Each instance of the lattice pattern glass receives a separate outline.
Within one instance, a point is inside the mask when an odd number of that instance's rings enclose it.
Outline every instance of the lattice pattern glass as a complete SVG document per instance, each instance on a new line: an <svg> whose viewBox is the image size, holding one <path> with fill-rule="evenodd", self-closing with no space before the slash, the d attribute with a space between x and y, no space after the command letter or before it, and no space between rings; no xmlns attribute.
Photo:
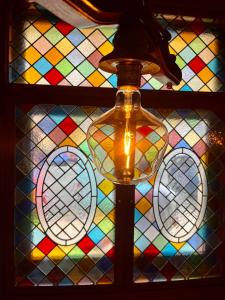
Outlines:
<svg viewBox="0 0 225 300"><path fill-rule="evenodd" d="M98 68L98 61L112 50L112 42L116 29L115 27L103 27L96 29L81 29L75 28L63 22L39 6L31 6L32 10L32 15L28 10L26 17L22 20L20 24L16 24L12 31L10 47L10 73L9 78L10 82L30 84L41 84L104 87L116 87L116 75L107 73ZM174 87L175 90L188 91L224 91L225 78L224 73L225 67L223 54L224 50L223 35L223 31L221 26L211 19L200 19L192 17L168 16L159 15L158 18L163 27L167 28L170 32L172 36L170 43L170 52L176 54L176 62L182 70L182 80L178 87ZM141 87L144 89L165 89L160 82L149 75L142 76Z"/></svg>
<svg viewBox="0 0 225 300"><path fill-rule="evenodd" d="M222 162L224 151L224 137L225 127L223 122L211 112L200 110L161 110L157 112L169 130L170 138L166 156L157 176L150 181L141 183L136 188L135 203L134 262L134 279L135 283L144 282L173 281L178 280L215 277L222 276L223 268L220 246L225 237L224 226L224 182L225 168Z"/></svg>
<svg viewBox="0 0 225 300"><path fill-rule="evenodd" d="M186 241L188 238L192 237L202 222L205 213L207 202L207 196L208 192L206 175L203 167L198 157L191 150L184 148L179 148L172 151L164 159L164 161L161 165L155 180L155 185L153 189L153 207L157 225L159 227L160 231L169 241L179 243Z"/></svg>
<svg viewBox="0 0 225 300"><path fill-rule="evenodd" d="M42 105L35 106L23 105L16 108L16 122L18 130L18 139L16 155L17 180L15 210L15 247L16 285L20 286L29 285L52 285L65 286L69 285L110 284L114 281L113 269L114 247L114 220L115 198L114 185L97 173L89 158L89 152L86 141L86 132L89 124L106 109L89 107ZM43 214L41 209L40 205L43 205Z"/></svg>

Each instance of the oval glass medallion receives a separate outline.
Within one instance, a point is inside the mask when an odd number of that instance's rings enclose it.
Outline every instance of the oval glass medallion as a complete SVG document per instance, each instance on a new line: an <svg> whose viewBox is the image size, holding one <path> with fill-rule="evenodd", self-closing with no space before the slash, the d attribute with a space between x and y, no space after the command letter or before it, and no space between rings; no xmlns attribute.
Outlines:
<svg viewBox="0 0 225 300"><path fill-rule="evenodd" d="M156 221L161 232L170 242L183 242L189 239L198 229L203 219L205 213L207 201L207 183L205 171L197 155L191 150L185 148L181 148L172 151L165 157L163 162L160 167L155 180L153 195L153 204Z"/></svg>
<svg viewBox="0 0 225 300"><path fill-rule="evenodd" d="M91 225L95 214L96 206L96 198L97 190L94 172L91 164L83 153L76 148L68 146L64 146L52 152L51 154L43 165L38 178L36 193L36 200L38 216L42 226L48 236L56 243L62 245L70 245L76 243L84 237Z"/></svg>

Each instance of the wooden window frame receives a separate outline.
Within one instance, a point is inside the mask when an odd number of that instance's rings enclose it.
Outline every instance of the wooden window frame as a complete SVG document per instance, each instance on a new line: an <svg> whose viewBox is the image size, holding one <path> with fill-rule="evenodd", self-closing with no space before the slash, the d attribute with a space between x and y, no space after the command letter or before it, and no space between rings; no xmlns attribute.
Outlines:
<svg viewBox="0 0 225 300"><path fill-rule="evenodd" d="M14 213L15 165L14 157L16 128L14 118L15 106L23 103L38 104L65 104L99 106L110 107L114 105L115 89L103 88L52 86L13 84L8 84L8 50L9 43L8 38L10 18L13 7L11 2L4 1L4 6L1 12L0 24L3 33L0 62L2 67L0 73L0 79L2 84L3 96L0 113L1 137L1 180L0 184L1 194L1 205L0 228L1 237L0 258L0 299L23 299L36 296L45 299L59 299L76 296L85 299L95 297L112 299L122 295L128 299L133 299L137 297L166 297L170 299L182 295L183 299L220 295L224 295L225 289L225 242L219 247L223 258L223 276L219 278L172 282L134 284L132 280L133 274L133 250L134 186L116 186L116 252L114 270L115 268L115 284L104 286L41 287L14 287ZM142 105L154 108L206 109L215 113L225 122L225 110L224 93L216 92L212 93L198 92L148 91L142 90ZM154 11L171 12L171 7L165 5L161 8L156 6ZM179 8L174 8L173 14L180 12ZM225 155L222 159L225 165Z"/></svg>

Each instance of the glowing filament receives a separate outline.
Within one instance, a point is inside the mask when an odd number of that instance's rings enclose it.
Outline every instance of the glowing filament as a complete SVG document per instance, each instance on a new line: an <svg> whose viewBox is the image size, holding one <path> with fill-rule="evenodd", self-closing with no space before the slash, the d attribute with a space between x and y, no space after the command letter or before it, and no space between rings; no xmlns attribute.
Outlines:
<svg viewBox="0 0 225 300"><path fill-rule="evenodd" d="M131 134L128 130L128 133L126 130L124 140L124 147L125 153L126 155L130 155L131 139Z"/></svg>

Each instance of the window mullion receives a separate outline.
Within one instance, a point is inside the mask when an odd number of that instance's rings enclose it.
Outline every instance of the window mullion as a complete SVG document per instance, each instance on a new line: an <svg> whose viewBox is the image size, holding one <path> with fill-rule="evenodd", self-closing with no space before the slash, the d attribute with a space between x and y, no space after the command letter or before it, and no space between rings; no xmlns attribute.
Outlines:
<svg viewBox="0 0 225 300"><path fill-rule="evenodd" d="M132 284L133 278L133 243L134 221L134 208L135 186L131 185L116 185L116 227L115 244L116 248L115 255L115 284L124 287Z"/></svg>

